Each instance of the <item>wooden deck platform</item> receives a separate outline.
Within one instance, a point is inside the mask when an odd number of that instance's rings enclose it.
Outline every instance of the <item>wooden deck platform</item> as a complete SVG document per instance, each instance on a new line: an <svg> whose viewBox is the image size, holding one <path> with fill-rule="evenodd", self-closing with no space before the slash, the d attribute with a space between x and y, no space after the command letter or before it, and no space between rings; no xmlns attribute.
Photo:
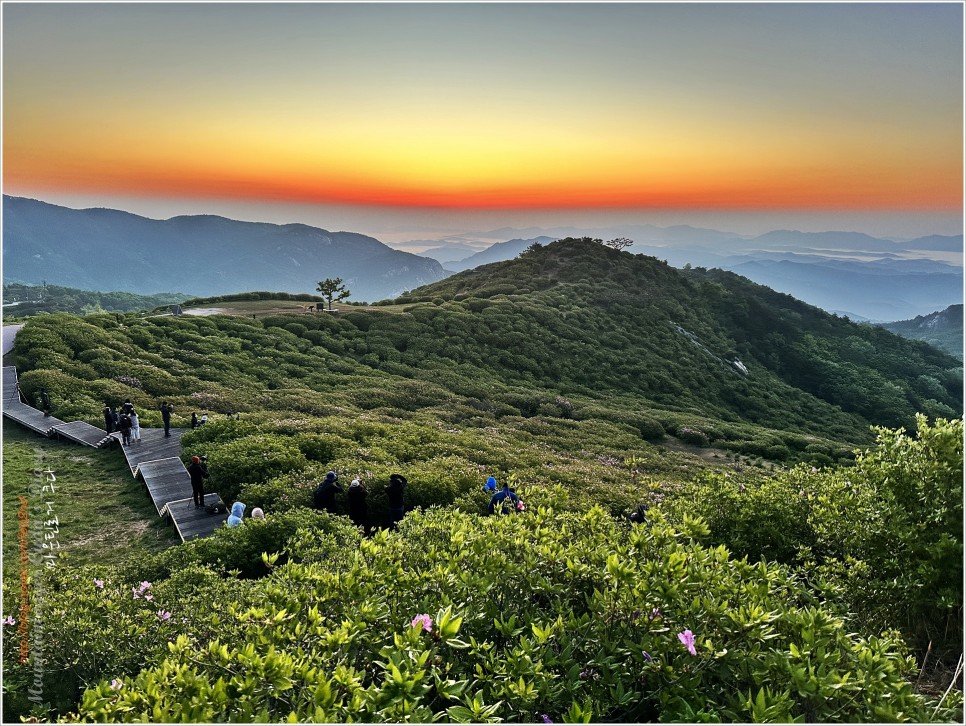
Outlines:
<svg viewBox="0 0 966 726"><path fill-rule="evenodd" d="M209 536L226 522L229 516L228 511L215 515L207 513L204 507L195 507L193 500L189 495L189 498L175 501L168 503L166 513L170 518L182 542L201 537ZM217 493L205 494L204 501L206 505L222 501Z"/></svg>
<svg viewBox="0 0 966 726"><path fill-rule="evenodd" d="M77 421L54 425L52 434L79 443L94 447L100 447L108 445L113 438L106 431L85 422Z"/></svg>
<svg viewBox="0 0 966 726"><path fill-rule="evenodd" d="M149 495L154 503L159 516L164 516L169 502L192 497L192 489L189 475L179 457L171 457L142 463L138 467L137 477L144 481Z"/></svg>
<svg viewBox="0 0 966 726"><path fill-rule="evenodd" d="M3 415L33 431L47 437L51 436L54 426L66 423L51 416L44 416L43 412L19 401L3 401Z"/></svg>
<svg viewBox="0 0 966 726"><path fill-rule="evenodd" d="M184 429L170 429L171 437L164 437L163 428L149 428L141 427L141 441L124 447L121 443L122 439L120 432L111 433L111 437L115 439L122 450L133 475L138 476L138 466L145 462L169 458L178 458L181 454L180 438Z"/></svg>

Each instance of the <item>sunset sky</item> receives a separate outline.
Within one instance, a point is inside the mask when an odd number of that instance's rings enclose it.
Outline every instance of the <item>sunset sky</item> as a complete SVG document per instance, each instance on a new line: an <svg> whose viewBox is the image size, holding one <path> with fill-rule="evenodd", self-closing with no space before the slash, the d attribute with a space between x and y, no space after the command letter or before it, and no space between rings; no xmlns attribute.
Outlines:
<svg viewBox="0 0 966 726"><path fill-rule="evenodd" d="M206 210L240 218L325 223L326 213L369 233L386 228L393 213L420 231L416 218L473 219L578 223L584 216L686 221L691 213L817 220L916 219L923 234L960 232L963 194L963 7L960 3L847 5L533 4L53 5L3 4L3 192L77 206L108 206L161 216Z"/></svg>

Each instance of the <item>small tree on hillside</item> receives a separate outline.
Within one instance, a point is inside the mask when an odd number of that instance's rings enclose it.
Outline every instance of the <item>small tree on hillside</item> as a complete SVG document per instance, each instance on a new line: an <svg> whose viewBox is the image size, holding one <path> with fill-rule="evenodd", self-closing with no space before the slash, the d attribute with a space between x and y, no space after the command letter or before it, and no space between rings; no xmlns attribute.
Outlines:
<svg viewBox="0 0 966 726"><path fill-rule="evenodd" d="M344 287L342 279L337 277L333 279L329 278L319 282L316 288L326 300L328 304L328 310L331 311L333 302L338 302L350 296L351 292Z"/></svg>
<svg viewBox="0 0 966 726"><path fill-rule="evenodd" d="M626 238L620 237L603 243L604 245L620 251L634 244L633 240Z"/></svg>

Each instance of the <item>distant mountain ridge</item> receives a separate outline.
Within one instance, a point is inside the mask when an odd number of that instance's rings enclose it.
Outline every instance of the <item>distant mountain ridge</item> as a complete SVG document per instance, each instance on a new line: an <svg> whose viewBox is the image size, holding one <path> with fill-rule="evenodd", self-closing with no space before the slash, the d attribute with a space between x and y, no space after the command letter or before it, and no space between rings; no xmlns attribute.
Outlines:
<svg viewBox="0 0 966 726"><path fill-rule="evenodd" d="M446 275L438 261L396 250L369 236L349 232L333 232L303 224L281 225L238 221L212 215L180 216L165 220L155 220L112 209L75 210L34 200L3 195L3 261L5 282L48 283L88 290L115 290L149 295L174 290L201 297L268 288L291 293L313 293L319 279L341 277L355 300L380 300L440 279Z"/></svg>
<svg viewBox="0 0 966 726"><path fill-rule="evenodd" d="M882 327L906 338L924 341L962 360L964 348L964 305L958 304L925 316L918 316L914 319L881 324Z"/></svg>
<svg viewBox="0 0 966 726"><path fill-rule="evenodd" d="M901 320L928 313L963 301L963 267L937 259L922 259L922 253L933 252L945 260L962 249L963 236L933 235L900 242L856 232L803 232L792 230L776 230L752 237L682 225L663 228L652 225L631 225L609 228L503 228L475 234L478 238L518 235L514 240L499 242L476 254L445 263L445 269L459 272L484 264L512 259L535 241L545 244L551 239L567 237L593 237L605 239L626 235L636 243L627 251L657 257L678 268L688 265L729 270L831 312L846 314L854 319L881 321ZM449 252L446 246L432 250L436 254Z"/></svg>

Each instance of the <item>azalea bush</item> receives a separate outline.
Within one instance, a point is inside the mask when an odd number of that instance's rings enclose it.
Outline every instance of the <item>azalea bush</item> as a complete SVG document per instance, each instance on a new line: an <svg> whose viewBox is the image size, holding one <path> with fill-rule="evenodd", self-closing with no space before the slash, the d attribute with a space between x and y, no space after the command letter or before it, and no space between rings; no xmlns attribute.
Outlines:
<svg viewBox="0 0 966 726"><path fill-rule="evenodd" d="M941 708L914 692L906 679L916 667L894 633L866 639L853 635L787 568L732 560L724 549L699 545L708 528L693 518L678 532L657 518L649 527L620 524L598 509L576 516L557 513L537 494L525 514L486 518L437 511L407 516L397 533L382 532L343 557L333 557L324 534L306 528L290 543L301 564L288 563L255 583L242 604L229 604L216 616L202 607L199 619L218 619L220 632L205 644L198 644L200 626L170 639L166 654L136 674L105 678L84 693L79 709L82 719L109 721L454 721L463 722L773 720L945 720L958 717L957 700Z"/></svg>

